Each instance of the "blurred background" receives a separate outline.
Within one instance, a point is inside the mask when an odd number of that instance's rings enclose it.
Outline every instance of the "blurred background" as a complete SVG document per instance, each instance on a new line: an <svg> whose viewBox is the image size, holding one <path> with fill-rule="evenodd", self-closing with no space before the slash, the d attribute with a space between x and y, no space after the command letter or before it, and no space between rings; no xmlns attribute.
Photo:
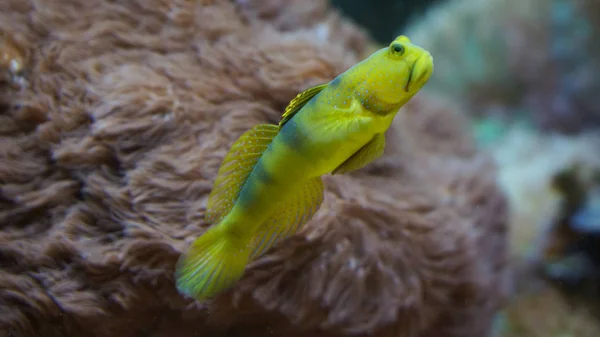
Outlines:
<svg viewBox="0 0 600 337"><path fill-rule="evenodd" d="M600 141L597 131L600 123L600 0L374 0L370 1L332 0L332 4L368 31L371 37L383 45L402 33L432 52L435 62L434 75L424 90L437 94L460 106L471 121L473 135L481 148L494 158L498 166L498 182L509 199L511 222L511 257L514 275L514 295L505 310L498 317L494 336L538 336L551 337L600 336L598 308L600 244Z"/></svg>

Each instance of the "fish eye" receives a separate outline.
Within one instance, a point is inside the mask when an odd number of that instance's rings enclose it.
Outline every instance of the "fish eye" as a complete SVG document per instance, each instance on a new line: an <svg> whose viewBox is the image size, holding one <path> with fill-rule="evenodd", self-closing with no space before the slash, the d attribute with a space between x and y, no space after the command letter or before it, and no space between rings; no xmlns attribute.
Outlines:
<svg viewBox="0 0 600 337"><path fill-rule="evenodd" d="M391 51L395 54L400 55L400 56L404 54L405 50L405 48L403 44L398 43L394 43L389 47L391 47Z"/></svg>

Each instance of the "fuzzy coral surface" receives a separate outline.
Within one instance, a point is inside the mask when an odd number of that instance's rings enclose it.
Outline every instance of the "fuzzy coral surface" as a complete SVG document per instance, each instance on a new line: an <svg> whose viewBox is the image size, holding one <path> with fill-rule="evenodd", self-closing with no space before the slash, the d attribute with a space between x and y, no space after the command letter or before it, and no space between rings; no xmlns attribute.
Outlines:
<svg viewBox="0 0 600 337"><path fill-rule="evenodd" d="M285 104L304 88L329 80L365 56L369 41L362 32L330 10L325 1L187 1L135 0L124 2L92 0L7 0L0 2L0 51L3 55L0 98L0 336L338 336L347 335L484 337L507 291L507 214L505 201L495 183L494 166L488 157L478 152L464 127L466 121L450 104L419 94L400 114L389 133L385 157L352 175L325 177L326 193L322 208L302 232L251 265L237 287L202 305L179 295L173 285L174 265L180 253L210 225L204 222L204 207L220 162L234 140L252 124L278 121Z"/></svg>

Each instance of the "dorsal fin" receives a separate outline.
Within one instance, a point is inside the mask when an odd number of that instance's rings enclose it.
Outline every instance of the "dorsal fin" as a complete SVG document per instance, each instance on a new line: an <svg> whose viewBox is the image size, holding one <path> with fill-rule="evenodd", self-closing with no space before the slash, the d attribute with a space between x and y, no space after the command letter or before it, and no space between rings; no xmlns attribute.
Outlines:
<svg viewBox="0 0 600 337"><path fill-rule="evenodd" d="M329 83L318 85L307 89L300 93L293 99L290 102L283 113L282 118L279 124L279 128L283 127L284 124L288 121L311 99L326 87Z"/></svg>
<svg viewBox="0 0 600 337"><path fill-rule="evenodd" d="M279 132L278 126L271 124L259 124L242 134L231 147L224 159L219 170L212 190L209 196L206 208L206 221L213 224L221 221L223 217L229 213L236 201L243 186L254 167L268 146Z"/></svg>
<svg viewBox="0 0 600 337"><path fill-rule="evenodd" d="M306 182L297 189L288 195L286 199L281 200L275 208L276 210L259 228L253 239L253 251L250 259L252 260L260 256L281 241L295 234L304 224L308 222L317 211L324 199L324 184L319 176Z"/></svg>

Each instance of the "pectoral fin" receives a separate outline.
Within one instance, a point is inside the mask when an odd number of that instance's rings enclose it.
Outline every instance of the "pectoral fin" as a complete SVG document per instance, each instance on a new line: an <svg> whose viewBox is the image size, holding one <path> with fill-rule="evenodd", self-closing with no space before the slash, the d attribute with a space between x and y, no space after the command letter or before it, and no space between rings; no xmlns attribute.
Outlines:
<svg viewBox="0 0 600 337"><path fill-rule="evenodd" d="M337 174L341 174L350 172L361 168L379 157L383 154L385 146L385 135L381 133L375 136L372 140L361 148L338 167L332 172L332 175Z"/></svg>

